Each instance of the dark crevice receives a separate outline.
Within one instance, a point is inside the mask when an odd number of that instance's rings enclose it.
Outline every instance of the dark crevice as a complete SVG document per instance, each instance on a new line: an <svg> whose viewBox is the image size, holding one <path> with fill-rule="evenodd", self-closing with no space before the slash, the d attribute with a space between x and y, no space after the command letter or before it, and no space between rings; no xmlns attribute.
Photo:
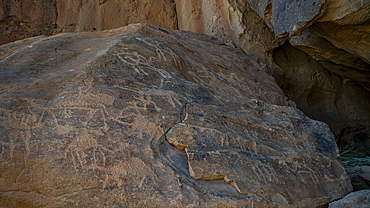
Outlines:
<svg viewBox="0 0 370 208"><path fill-rule="evenodd" d="M56 29L57 27L57 22L59 13L58 15L58 13L57 0L54 0L55 14L55 18L54 25Z"/></svg>
<svg viewBox="0 0 370 208"><path fill-rule="evenodd" d="M177 11L177 5L173 0L174 10L174 11L176 15L176 21L177 19L176 24L176 30L179 30L179 15Z"/></svg>

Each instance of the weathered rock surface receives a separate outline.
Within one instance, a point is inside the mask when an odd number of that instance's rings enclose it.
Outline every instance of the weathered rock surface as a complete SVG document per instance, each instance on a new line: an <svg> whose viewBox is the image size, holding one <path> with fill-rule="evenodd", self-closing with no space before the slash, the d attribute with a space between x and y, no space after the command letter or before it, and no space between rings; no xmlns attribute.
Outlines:
<svg viewBox="0 0 370 208"><path fill-rule="evenodd" d="M370 207L370 190L361 190L363 191L359 191L351 193L339 201L333 202L329 205L329 208L366 208Z"/></svg>
<svg viewBox="0 0 370 208"><path fill-rule="evenodd" d="M337 137L337 141L340 146L354 145L359 144L359 149L368 150L370 147L369 137L370 115L370 98L369 94L362 86L346 84L341 76L332 72L327 70L324 65L316 61L307 54L287 43L274 51L273 58L276 64L284 70L284 74L277 79L279 84L285 93L291 100L295 101L299 109L303 109L307 116L326 122L331 128L333 132Z"/></svg>
<svg viewBox="0 0 370 208"><path fill-rule="evenodd" d="M0 45L24 38L41 35L50 35L55 33L56 28L57 8L55 0L40 0L36 1L26 0L22 1L10 0L0 0Z"/></svg>
<svg viewBox="0 0 370 208"><path fill-rule="evenodd" d="M344 83L348 85L353 85L357 84L362 86L366 91L370 91L370 64L364 61L360 58L344 50L338 48L325 39L314 34L309 31L310 30L306 30L299 36L295 36L291 38L289 42L295 47L309 54L312 58L316 60L328 70L344 78Z"/></svg>
<svg viewBox="0 0 370 208"><path fill-rule="evenodd" d="M355 166L357 167L347 168L346 167L346 171L351 179L351 181L354 191L356 191L366 189L370 189L370 166Z"/></svg>
<svg viewBox="0 0 370 208"><path fill-rule="evenodd" d="M176 9L178 16L178 30L188 30L199 33L204 33L219 38L225 42L236 45L244 50L248 54L258 57L266 63L272 62L268 53L284 43L285 40L275 40L275 34L249 5L247 1L227 0L216 1L216 0L191 1L183 0L175 0L176 4Z"/></svg>
<svg viewBox="0 0 370 208"><path fill-rule="evenodd" d="M91 0L87 1L81 0L25 0L20 1L16 0L0 0L0 45L29 37L40 35L49 35L64 32L78 32L85 31L106 30L120 27L135 23L146 23L172 29L177 29L177 20L175 11L175 7L172 0L138 0L134 1L128 0Z"/></svg>
<svg viewBox="0 0 370 208"><path fill-rule="evenodd" d="M104 30L115 28L133 23L147 23L171 29L189 30L195 32L208 34L218 38L230 45L235 45L241 48L248 54L258 57L262 63L267 65L263 70L274 76L286 94L307 116L328 123L340 146L352 145L359 142L368 144L363 149L370 150L370 105L367 99L370 95L370 0L325 0L286 1L276 0L162 0L158 1L150 0L95 0L91 1L75 0L55 0L47 1L43 0L31 1L0 0L0 44L38 35L50 35L62 32L74 32ZM281 48L285 48L284 54L294 54L295 48L309 55L303 62L311 64L304 66L298 62L289 68L285 68L275 63L281 61L275 60L276 54L281 52ZM309 68L318 65L321 70L326 71L324 76L320 74L320 81L315 77L291 73L292 68L303 68L310 71L317 71L317 68ZM308 105L315 98L321 98L314 101L321 107ZM327 96L327 83L332 83L329 90L332 96ZM359 109L359 111L346 112L346 109ZM351 98L340 96L352 93ZM287 42L293 47L285 47ZM311 93L320 95L310 97ZM307 97L294 95L298 93ZM349 89L348 93L341 91ZM293 56L285 59L294 59ZM301 80L300 84L295 80Z"/></svg>
<svg viewBox="0 0 370 208"><path fill-rule="evenodd" d="M369 34L370 4L369 0L339 1L331 1L311 0L307 1L255 0L242 1L236 0L225 0L219 1L211 0L195 1L175 0L179 23L179 29L189 30L208 34L233 44L243 49L246 53L259 57L262 62L267 65L265 71L274 76L288 98L294 101L301 110L310 117L328 123L340 146L359 144L366 144L362 149L370 150L370 90L370 38Z"/></svg>
<svg viewBox="0 0 370 208"><path fill-rule="evenodd" d="M294 37L289 41L295 46L309 54L312 58L316 60L327 70L335 76L339 75L344 85L350 86L351 90L353 94L349 96L337 96L344 93L334 91L336 95L334 99L329 97L329 100L338 100L334 103L341 103L344 108L338 107L338 105L331 107L327 105L328 110L323 113L329 115L336 111L343 116L332 117L333 123L331 119L325 120L320 120L329 124L337 139L339 146L344 146L357 144L358 148L366 151L370 150L370 106L368 105L370 94L370 52L369 48L370 38L369 34L370 28L369 20L370 18L370 1L328 1L325 3L326 13L307 29L301 40L297 41L300 37ZM350 115L346 109L353 109L359 108ZM346 99L346 104L343 105L342 99ZM333 80L333 76L329 75L329 80ZM335 118L344 122L334 121ZM317 115L311 117L319 119ZM343 94L349 95L349 91Z"/></svg>
<svg viewBox="0 0 370 208"><path fill-rule="evenodd" d="M101 207L105 206L116 207L128 206L133 207L207 207L319 207L344 196L352 190L351 184L339 159L338 151L332 134L325 124L309 119L301 111L289 106L286 98L272 77L263 72L263 68L255 59L209 36L138 24L115 30L94 33L62 34L56 36L32 38L0 46L0 207Z"/></svg>
<svg viewBox="0 0 370 208"><path fill-rule="evenodd" d="M310 25L315 20L322 16L322 6L325 0L283 0L285 1L279 0L271 0L272 4L272 8L271 12L275 36L283 35L285 33L292 35L297 35L303 29Z"/></svg>

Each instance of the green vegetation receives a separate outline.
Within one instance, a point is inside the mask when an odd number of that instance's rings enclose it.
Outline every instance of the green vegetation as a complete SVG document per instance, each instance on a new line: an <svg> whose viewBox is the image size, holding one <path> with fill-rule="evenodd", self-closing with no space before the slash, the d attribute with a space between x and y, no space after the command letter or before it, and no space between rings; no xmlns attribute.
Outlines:
<svg viewBox="0 0 370 208"><path fill-rule="evenodd" d="M354 146L350 147L348 146L343 149L340 150L340 154L341 156L342 162L345 168L353 167L358 166L370 165L370 152L364 152L360 151Z"/></svg>

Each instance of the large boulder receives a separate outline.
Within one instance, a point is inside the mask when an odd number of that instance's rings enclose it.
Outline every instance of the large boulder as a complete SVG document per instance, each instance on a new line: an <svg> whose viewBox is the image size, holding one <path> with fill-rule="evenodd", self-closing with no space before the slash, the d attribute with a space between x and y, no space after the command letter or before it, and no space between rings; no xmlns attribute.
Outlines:
<svg viewBox="0 0 370 208"><path fill-rule="evenodd" d="M177 21L174 4L172 0L138 0L134 1L128 0L91 0L87 1L83 0L24 0L20 1L16 0L0 0L0 45L14 41L39 35L50 35L63 32L76 32L102 30L107 30L124 26L134 23L145 23L159 26L171 29L177 29Z"/></svg>
<svg viewBox="0 0 370 208"><path fill-rule="evenodd" d="M272 77L263 72L263 66L254 58L209 36L180 31L173 31L158 27L137 24L114 30L93 33L61 34L56 36L31 38L0 46L0 207L7 207L128 207L207 207L320 207L344 196L353 190L351 184L340 161L334 138L326 124L312 120L291 105Z"/></svg>

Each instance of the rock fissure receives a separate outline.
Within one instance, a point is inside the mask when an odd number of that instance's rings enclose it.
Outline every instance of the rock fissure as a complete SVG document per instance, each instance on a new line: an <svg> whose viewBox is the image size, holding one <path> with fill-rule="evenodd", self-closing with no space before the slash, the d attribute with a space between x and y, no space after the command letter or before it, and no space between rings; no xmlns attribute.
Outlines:
<svg viewBox="0 0 370 208"><path fill-rule="evenodd" d="M168 132L175 126L179 124L184 122L187 119L188 115L186 111L187 106L193 102L188 102L190 103L185 103L183 107L182 108L182 112L180 121L171 126L166 132L165 135L166 140L172 145L178 148L180 150L184 152L187 146L187 145L177 142L176 140L171 138L167 136Z"/></svg>
<svg viewBox="0 0 370 208"><path fill-rule="evenodd" d="M195 174L194 172L191 164L189 160L188 162L188 166L189 166L188 170L190 174L190 176L197 180L223 180L227 183L233 186L238 192L239 193L243 195L254 196L258 196L256 195L252 195L247 193L243 193L235 182L234 180L230 180L226 175L222 174ZM189 146L182 143L180 143L174 139L168 136L166 132L166 138L168 142L172 145L176 147L180 150L186 152L187 156L188 159L189 157L189 155L186 148ZM182 121L178 123L179 124L186 120L186 116L185 119ZM172 128L172 127L168 130L170 131ZM175 126L178 124L173 125Z"/></svg>

